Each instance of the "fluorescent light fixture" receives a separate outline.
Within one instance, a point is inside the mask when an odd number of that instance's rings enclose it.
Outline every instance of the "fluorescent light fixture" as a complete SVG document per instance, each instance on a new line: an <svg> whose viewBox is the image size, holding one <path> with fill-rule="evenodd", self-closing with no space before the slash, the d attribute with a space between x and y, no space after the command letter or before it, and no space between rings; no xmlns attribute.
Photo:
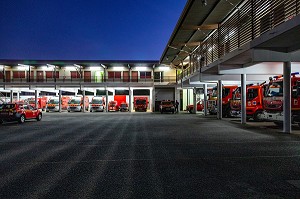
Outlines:
<svg viewBox="0 0 300 199"><path fill-rule="evenodd" d="M112 70L117 71L124 70L124 67L122 66L116 66L112 68L114 69Z"/></svg>
<svg viewBox="0 0 300 199"><path fill-rule="evenodd" d="M47 67L57 67L55 65L47 64L46 63Z"/></svg>
<svg viewBox="0 0 300 199"><path fill-rule="evenodd" d="M170 67L168 66L159 66L158 69L162 71L166 71L170 70Z"/></svg>
<svg viewBox="0 0 300 199"><path fill-rule="evenodd" d="M23 67L30 67L30 65L18 64L18 66Z"/></svg>
<svg viewBox="0 0 300 199"><path fill-rule="evenodd" d="M74 65L75 67L82 68L82 66L75 64Z"/></svg>
<svg viewBox="0 0 300 199"><path fill-rule="evenodd" d="M140 67L136 67L136 70L140 71L144 71L148 69L149 68L145 67L139 66Z"/></svg>

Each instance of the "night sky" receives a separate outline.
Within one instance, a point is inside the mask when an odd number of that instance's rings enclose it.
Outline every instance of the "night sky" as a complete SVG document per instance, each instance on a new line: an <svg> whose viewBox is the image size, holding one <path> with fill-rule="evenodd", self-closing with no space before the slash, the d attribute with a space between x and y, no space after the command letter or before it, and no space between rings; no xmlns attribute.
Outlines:
<svg viewBox="0 0 300 199"><path fill-rule="evenodd" d="M179 18L187 0L0 0L0 59L51 59L56 60L61 59L94 60L159 60L163 52Z"/></svg>

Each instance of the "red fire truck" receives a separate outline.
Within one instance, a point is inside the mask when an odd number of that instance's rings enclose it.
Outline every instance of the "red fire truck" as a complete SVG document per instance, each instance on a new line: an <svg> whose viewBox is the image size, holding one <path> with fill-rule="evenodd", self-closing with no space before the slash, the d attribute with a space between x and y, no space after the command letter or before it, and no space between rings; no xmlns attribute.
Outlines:
<svg viewBox="0 0 300 199"><path fill-rule="evenodd" d="M284 102L283 93L283 77L281 76L276 76L272 78L270 78L270 82L268 88L265 93L263 100L264 112L263 110L262 118L266 120L272 121L276 124L282 124L284 118L283 111L283 100ZM291 111L292 119L291 117L292 124L298 124L300 127L300 77L295 75L297 75L300 73L292 73L291 78Z"/></svg>
<svg viewBox="0 0 300 199"><path fill-rule="evenodd" d="M108 109L109 113L111 111L119 111L119 107L117 101L110 101L108 104Z"/></svg>
<svg viewBox="0 0 300 199"><path fill-rule="evenodd" d="M46 97L40 97L38 98L37 99L38 105L38 109L42 109L44 111L46 108L48 98ZM35 98L29 98L27 99L28 103L29 104L33 107L35 107Z"/></svg>
<svg viewBox="0 0 300 199"><path fill-rule="evenodd" d="M197 111L202 111L204 107L203 102L202 100L201 100L197 102ZM189 113L193 113L194 107L194 106L195 105L191 104L187 106L186 109Z"/></svg>
<svg viewBox="0 0 300 199"><path fill-rule="evenodd" d="M148 103L148 97L134 97L134 107L135 111L145 111L145 112L147 111Z"/></svg>
<svg viewBox="0 0 300 199"><path fill-rule="evenodd" d="M231 112L230 102L233 96L233 92L239 87L236 85L230 85L232 86L225 85L227 86L222 86L222 117L230 117L230 110ZM210 96L209 102L213 104L207 107L209 107L209 109L208 109L210 114L216 114L217 112L217 98L218 94L217 91L217 87L214 87L212 93L211 98ZM215 104L211 102L215 100Z"/></svg>
<svg viewBox="0 0 300 199"><path fill-rule="evenodd" d="M258 121L262 120L261 115L263 111L263 97L267 86L265 83L267 82L263 82L263 83L255 85L247 85L246 90L246 111L247 119L248 119L252 118L253 120ZM231 116L236 117L240 117L241 111L241 87L239 87L234 91L233 96L233 98L230 103L231 109Z"/></svg>

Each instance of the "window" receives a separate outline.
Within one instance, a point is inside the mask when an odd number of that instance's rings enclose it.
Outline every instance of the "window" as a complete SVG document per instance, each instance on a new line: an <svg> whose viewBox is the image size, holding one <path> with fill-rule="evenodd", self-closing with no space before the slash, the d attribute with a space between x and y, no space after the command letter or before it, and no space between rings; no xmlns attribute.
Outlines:
<svg viewBox="0 0 300 199"><path fill-rule="evenodd" d="M71 77L72 79L81 78L81 76L79 72L77 71L71 71Z"/></svg>
<svg viewBox="0 0 300 199"><path fill-rule="evenodd" d="M151 72L140 72L140 79L150 79L151 77Z"/></svg>
<svg viewBox="0 0 300 199"><path fill-rule="evenodd" d="M13 71L13 78L25 78L25 71Z"/></svg>
<svg viewBox="0 0 300 199"><path fill-rule="evenodd" d="M59 78L59 71L53 72L55 71L46 71L46 78Z"/></svg>
<svg viewBox="0 0 300 199"><path fill-rule="evenodd" d="M248 89L247 98L246 96L247 100L252 100L258 96L258 89Z"/></svg>
<svg viewBox="0 0 300 199"><path fill-rule="evenodd" d="M109 71L108 74L108 79L109 81L113 81L117 80L120 81L121 79L121 72L119 71Z"/></svg>
<svg viewBox="0 0 300 199"><path fill-rule="evenodd" d="M163 72L154 72L154 82L163 82Z"/></svg>

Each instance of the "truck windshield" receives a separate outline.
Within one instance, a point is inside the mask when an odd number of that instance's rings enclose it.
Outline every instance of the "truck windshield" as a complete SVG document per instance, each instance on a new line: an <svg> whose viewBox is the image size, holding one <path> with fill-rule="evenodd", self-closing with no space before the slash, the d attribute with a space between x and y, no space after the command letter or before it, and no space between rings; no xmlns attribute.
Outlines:
<svg viewBox="0 0 300 199"><path fill-rule="evenodd" d="M92 102L92 104L102 104L102 100L100 99L93 99Z"/></svg>
<svg viewBox="0 0 300 199"><path fill-rule="evenodd" d="M70 104L80 104L81 102L81 100L79 99L71 99L69 103Z"/></svg>
<svg viewBox="0 0 300 199"><path fill-rule="evenodd" d="M121 104L120 106L124 108L125 107L127 107L127 104Z"/></svg>
<svg viewBox="0 0 300 199"><path fill-rule="evenodd" d="M217 89L215 86L212 91L212 95L210 96L214 97L217 97L218 94Z"/></svg>
<svg viewBox="0 0 300 199"><path fill-rule="evenodd" d="M230 89L228 88L223 88L222 91L222 98L227 97L229 95L230 91ZM212 93L212 97L218 97L218 93L217 88L214 88Z"/></svg>
<svg viewBox="0 0 300 199"><path fill-rule="evenodd" d="M109 106L114 107L116 106L116 102L110 102Z"/></svg>
<svg viewBox="0 0 300 199"><path fill-rule="evenodd" d="M145 105L146 104L146 100L136 100L136 104L139 105Z"/></svg>
<svg viewBox="0 0 300 199"><path fill-rule="evenodd" d="M50 104L58 104L59 102L59 100L57 99L51 99L47 102Z"/></svg>
<svg viewBox="0 0 300 199"><path fill-rule="evenodd" d="M272 86L271 84L268 90L267 93L268 98L269 97L278 96L283 96L283 82L275 82L273 84L272 82Z"/></svg>
<svg viewBox="0 0 300 199"><path fill-rule="evenodd" d="M234 89L233 95L233 99L236 100L240 100L241 98L241 87L238 87L235 91Z"/></svg>

